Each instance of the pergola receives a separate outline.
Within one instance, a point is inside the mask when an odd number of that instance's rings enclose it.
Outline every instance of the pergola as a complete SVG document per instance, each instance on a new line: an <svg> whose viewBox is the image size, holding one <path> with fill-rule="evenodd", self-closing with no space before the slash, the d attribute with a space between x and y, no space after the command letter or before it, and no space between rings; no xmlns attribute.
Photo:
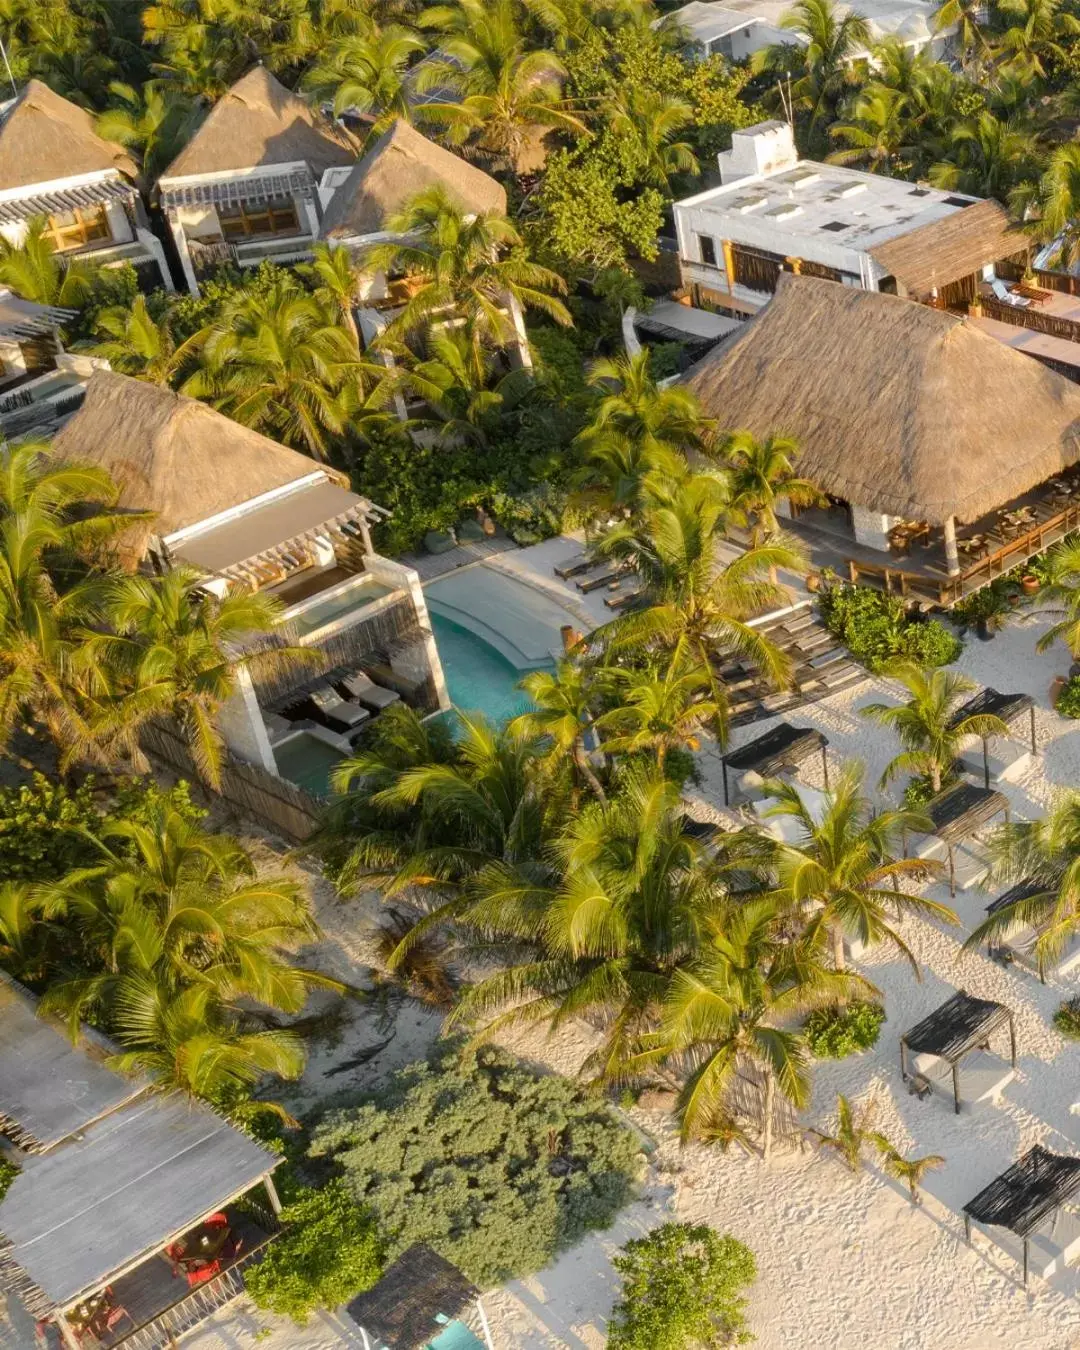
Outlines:
<svg viewBox="0 0 1080 1350"><path fill-rule="evenodd" d="M1052 1153L1041 1145L1036 1145L963 1207L966 1237L970 1245L972 1222L1008 1229L1022 1239L1024 1285L1028 1284L1029 1240L1037 1227L1080 1191L1080 1158Z"/></svg>
<svg viewBox="0 0 1080 1350"><path fill-rule="evenodd" d="M948 1062L951 1067L955 1112L959 1114L961 1107L959 1074L962 1060L972 1050L987 1047L991 1036L1005 1025L1009 1027L1011 1066L1016 1067L1016 1040L1013 1013L1008 1007L999 1003L974 997L961 989L945 1003L900 1037L900 1064L904 1082L909 1078L908 1054L912 1053L932 1055Z"/></svg>
<svg viewBox="0 0 1080 1350"><path fill-rule="evenodd" d="M763 777L774 777L785 771L795 771L805 760L820 752L825 787L828 791L827 738L821 732L811 728L798 728L786 722L780 722L777 726L745 745L721 757L725 805L729 804L728 769L738 773L755 772Z"/></svg>
<svg viewBox="0 0 1080 1350"><path fill-rule="evenodd" d="M1005 820L1009 819L1009 801L1001 792L961 781L940 793L924 806L923 812L933 824L929 833L944 841L947 850L951 896L955 897L956 891L955 848L969 838L998 814L1004 814Z"/></svg>
<svg viewBox="0 0 1080 1350"><path fill-rule="evenodd" d="M347 1311L360 1330L364 1350L384 1345L400 1350L467 1350L471 1347L494 1349L479 1290L455 1266L425 1244L414 1244L392 1263L375 1286L349 1302ZM458 1318L472 1306L476 1307L484 1338L481 1342Z"/></svg>
<svg viewBox="0 0 1080 1350"><path fill-rule="evenodd" d="M970 717L984 715L996 716L1009 727L1027 713L1029 717L1031 755L1037 755L1035 723L1035 701L1031 696L1023 694L1003 694L990 688L982 690L958 709L950 721L950 728L954 728ZM990 738L981 736L984 765L984 785L988 790L990 783L988 744Z"/></svg>

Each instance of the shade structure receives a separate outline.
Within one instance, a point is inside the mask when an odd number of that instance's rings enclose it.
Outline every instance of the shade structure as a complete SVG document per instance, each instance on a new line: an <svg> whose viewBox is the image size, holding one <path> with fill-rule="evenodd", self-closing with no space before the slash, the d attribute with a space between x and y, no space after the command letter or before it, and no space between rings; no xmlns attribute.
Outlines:
<svg viewBox="0 0 1080 1350"><path fill-rule="evenodd" d="M755 772L764 777L774 776L786 770L794 770L809 757L820 751L826 789L828 788L827 739L823 733L811 728L798 728L787 722L782 723L743 746L722 756L723 779L725 803L729 802L728 769L738 772Z"/></svg>
<svg viewBox="0 0 1080 1350"><path fill-rule="evenodd" d="M1048 888L1044 882L1030 878L1026 878L989 903L986 907L986 914L991 915L1030 898L1047 892Z"/></svg>
<svg viewBox="0 0 1080 1350"><path fill-rule="evenodd" d="M1035 724L1035 701L1031 696L1023 694L1003 694L991 688L985 688L961 706L950 720L950 727L954 728L969 718L976 716L996 716L1009 727L1027 713L1029 721L1029 733L1032 756L1037 754ZM984 786L989 789L989 774L988 737L982 737L984 768Z"/></svg>
<svg viewBox="0 0 1080 1350"><path fill-rule="evenodd" d="M964 782L960 782L940 793L925 805L922 812L931 822L930 833L946 843L949 869L950 894L955 896L956 884L954 849L1000 813L1009 820L1009 800L998 791Z"/></svg>
<svg viewBox="0 0 1080 1350"><path fill-rule="evenodd" d="M1080 1157L1055 1154L1040 1145L1036 1145L963 1207L967 1237L970 1243L972 1221L985 1225L1005 1228L1023 1238L1024 1283L1028 1278L1028 1241L1037 1227L1080 1191Z"/></svg>
<svg viewBox="0 0 1080 1350"><path fill-rule="evenodd" d="M1009 1027L1011 1060L1014 1069L1016 1064L1015 1030L1012 1011L1005 1005L973 996L961 989L932 1013L900 1037L900 1058L902 1075L906 1082L909 1075L907 1057L909 1053L933 1055L952 1065L955 1112L960 1112L959 1065L966 1054L987 1044L993 1033L1005 1026Z"/></svg>
<svg viewBox="0 0 1080 1350"><path fill-rule="evenodd" d="M372 1345L384 1343L396 1350L419 1350L434 1340L448 1321L457 1317L479 1300L479 1290L451 1263L425 1244L416 1244L409 1248L391 1265L373 1288L348 1303L348 1314L369 1338Z"/></svg>

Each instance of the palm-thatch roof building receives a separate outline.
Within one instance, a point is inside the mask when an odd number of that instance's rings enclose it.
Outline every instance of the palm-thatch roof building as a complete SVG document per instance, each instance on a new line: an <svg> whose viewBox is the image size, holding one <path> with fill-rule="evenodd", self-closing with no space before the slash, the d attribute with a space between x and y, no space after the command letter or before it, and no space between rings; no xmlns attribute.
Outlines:
<svg viewBox="0 0 1080 1350"><path fill-rule="evenodd" d="M129 262L144 272L149 285L173 286L160 243L151 233L135 183L138 169L124 148L97 135L92 114L59 95L42 82L32 78L15 98L0 106L0 234L16 246L24 239L29 222L40 218L55 252L90 257L102 264Z"/></svg>
<svg viewBox="0 0 1080 1350"><path fill-rule="evenodd" d="M814 278L784 274L769 305L687 374L686 383L723 427L747 429L757 436L788 435L800 444L799 471L833 499L834 512L809 511L799 522L825 528L865 548L851 551L851 560L866 576L890 566L894 574L943 578L943 598L957 598L1079 524L1067 471L1080 460L1080 387L987 335L969 320L902 299Z"/></svg>
<svg viewBox="0 0 1080 1350"><path fill-rule="evenodd" d="M264 714L281 712L300 702L311 685L325 684L340 666L342 675L376 664L398 674L409 698L427 711L449 703L417 573L374 553L370 528L387 514L349 489L344 475L229 419L204 403L105 369L91 376L82 406L54 438L53 449L62 459L106 468L119 488L116 506L133 517L120 543L123 562L161 572L183 566L203 573L205 588L216 595L262 591L279 601L284 613L272 644L310 646L324 658L246 683L223 720L223 733L238 756L277 774L279 767ZM350 748L331 739L328 744L344 752ZM292 727L277 728L288 742Z"/></svg>
<svg viewBox="0 0 1080 1350"><path fill-rule="evenodd" d="M59 1026L38 1017L35 999L0 972L0 1156L19 1170L0 1200L0 1283L32 1317L50 1325L73 1350L89 1341L106 1347L163 1345L243 1293L243 1271L277 1232L277 1199L270 1174L281 1160L206 1108L176 1094L157 1092L147 1079L123 1077L107 1065L117 1047L87 1028L74 1045ZM196 1256L206 1233L215 1235L206 1260L185 1259L174 1243ZM243 1213L233 1204L246 1196Z"/></svg>
<svg viewBox="0 0 1080 1350"><path fill-rule="evenodd" d="M288 262L308 256L320 224L317 186L326 170L354 164L359 146L343 128L325 121L262 66L257 66L236 83L212 108L203 123L158 180L158 192L182 261L188 288L197 295L199 274L227 260L249 267L268 257Z"/></svg>

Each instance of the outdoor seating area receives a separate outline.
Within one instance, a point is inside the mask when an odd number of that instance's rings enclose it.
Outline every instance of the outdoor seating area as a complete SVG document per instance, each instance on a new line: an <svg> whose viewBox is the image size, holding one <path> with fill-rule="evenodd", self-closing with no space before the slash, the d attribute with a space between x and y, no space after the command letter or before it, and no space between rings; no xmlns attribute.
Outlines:
<svg viewBox="0 0 1080 1350"><path fill-rule="evenodd" d="M808 728L798 728L787 722L781 723L734 751L728 751L721 757L725 806L731 804L729 773L736 775L738 791L745 796L760 796L759 788L764 780L795 772L807 759L820 754L825 788L828 789L827 738L819 731Z"/></svg>
<svg viewBox="0 0 1080 1350"><path fill-rule="evenodd" d="M400 692L375 682L364 668L358 667L347 672L333 672L299 692L296 698L280 711L266 712L263 719L269 733L271 744L294 732L321 728L337 739L334 743L345 752L349 751L374 717L403 700Z"/></svg>
<svg viewBox="0 0 1080 1350"><path fill-rule="evenodd" d="M915 856L926 861L937 861L944 857L947 863L950 895L954 899L958 889L964 890L979 883L989 870L989 860L979 845L979 833L1000 814L1008 822L1010 809L1008 800L1000 791L959 781L931 799L921 810L928 817L932 827L915 850ZM905 838L903 851L908 855L908 842Z"/></svg>
<svg viewBox="0 0 1080 1350"><path fill-rule="evenodd" d="M1036 1145L962 1207L967 1239L971 1244L973 1223L993 1230L992 1240L1009 1254L1020 1256L1025 1288L1032 1270L1044 1279L1062 1269L1080 1250L1080 1218L1067 1204L1080 1193L1080 1158L1053 1153L1041 1145ZM1020 1253L1016 1253L1007 1234L1020 1239Z"/></svg>
<svg viewBox="0 0 1080 1350"><path fill-rule="evenodd" d="M640 593L640 588L623 589L624 584L631 585L636 579L636 573L626 565L599 558L583 550L554 565L552 569L556 577L567 582L571 581L583 596L599 590L605 590L611 594L604 598L605 606L616 611L626 608L635 601Z"/></svg>
<svg viewBox="0 0 1080 1350"><path fill-rule="evenodd" d="M955 728L974 716L994 716L1001 720L1011 732L1014 723L1025 722L1027 726L1023 730L1030 748L1030 757L1037 754L1035 715L1035 700L1027 694L1003 694L991 688L984 688L960 707L951 718L950 728ZM1006 780L1016 775L1030 760L1027 748L1015 753L1011 734L1007 746L998 750L995 738L995 755L990 754L990 737L980 737L982 750L981 763L965 754L961 756L960 764L964 772L974 775L982 774L985 788L989 789L992 781Z"/></svg>
<svg viewBox="0 0 1080 1350"><path fill-rule="evenodd" d="M1010 1009L1000 1003L975 997L961 990L915 1026L900 1036L900 1065L903 1080L911 1084L910 1090L922 1095L924 1086L931 1091L943 1091L952 1096L956 1115L960 1113L963 1101L973 1105L988 1100L995 1100L1016 1074L1016 1035L1013 1015ZM991 1036L1008 1027L1010 1056L1008 1062L990 1050Z"/></svg>

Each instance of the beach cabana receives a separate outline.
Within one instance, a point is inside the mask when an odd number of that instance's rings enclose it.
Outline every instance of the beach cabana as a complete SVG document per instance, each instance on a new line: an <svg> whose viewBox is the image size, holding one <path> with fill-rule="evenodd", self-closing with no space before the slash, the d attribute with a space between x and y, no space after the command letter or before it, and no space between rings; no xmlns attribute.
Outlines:
<svg viewBox="0 0 1080 1350"><path fill-rule="evenodd" d="M1062 1213L1063 1206L1080 1192L1080 1158L1052 1153L1041 1145L1037 1144L963 1207L967 1241L971 1243L972 1223L1005 1230L1021 1238L1024 1285L1027 1285L1033 1245L1038 1259L1037 1272L1045 1277L1063 1268L1080 1247L1080 1224L1074 1215ZM995 1239L998 1245L1008 1252L1009 1246Z"/></svg>
<svg viewBox="0 0 1080 1350"><path fill-rule="evenodd" d="M975 997L961 990L915 1026L900 1036L900 1061L902 1076L905 1082L916 1072L932 1086L940 1086L950 1077L956 1114L961 1110L960 1065L967 1060L966 1074L971 1091L968 1099L973 1102L996 1096L1016 1072L1016 1039L1013 1012L1003 1004ZM1010 1066L989 1051L989 1042L994 1033L1007 1026L1009 1031Z"/></svg>
<svg viewBox="0 0 1080 1350"><path fill-rule="evenodd" d="M1046 969L1039 970L1038 961L1033 949L1040 930L1018 917L1007 929L992 937L989 943L990 954L998 959L1015 961L1035 971L1043 984L1046 979ZM986 910L988 918L1018 903L1040 895L1053 894L1054 889L1038 879L1025 878L988 904ZM1060 958L1050 969L1051 974L1063 976L1071 972L1080 961L1080 939L1074 937L1068 941Z"/></svg>
<svg viewBox="0 0 1080 1350"><path fill-rule="evenodd" d="M957 710L950 722L950 727L956 727L969 718L976 716L996 716L1011 729L1013 724L1027 717L1031 754L1036 756L1035 701L1031 696L1023 694L1002 694L990 687L982 690ZM990 788L990 777L989 737L982 737L984 787ZM1003 770L999 770L996 776L1001 778Z"/></svg>
<svg viewBox="0 0 1080 1350"><path fill-rule="evenodd" d="M928 817L932 826L928 836L945 846L949 870L950 895L955 897L957 886L956 850L973 838L982 827L999 814L1009 820L1009 802L1001 792L961 781L941 792L922 808L922 813ZM979 863L976 869L962 878L962 888L973 883L986 873L986 863ZM939 845L935 843L920 850L919 857L929 857Z"/></svg>
<svg viewBox="0 0 1080 1350"><path fill-rule="evenodd" d="M786 772L794 772L809 758L820 752L825 786L828 790L827 738L821 732L811 728L799 728L782 721L777 726L736 750L727 753L721 757L725 805L729 803L729 770L738 775L754 773L761 778L777 777Z"/></svg>
<svg viewBox="0 0 1080 1350"><path fill-rule="evenodd" d="M393 1350L486 1350L495 1350L478 1289L451 1263L425 1244L415 1244L398 1257L372 1289L350 1301L346 1310L359 1328L364 1350L385 1346ZM475 1335L461 1318L473 1310L482 1336Z"/></svg>

